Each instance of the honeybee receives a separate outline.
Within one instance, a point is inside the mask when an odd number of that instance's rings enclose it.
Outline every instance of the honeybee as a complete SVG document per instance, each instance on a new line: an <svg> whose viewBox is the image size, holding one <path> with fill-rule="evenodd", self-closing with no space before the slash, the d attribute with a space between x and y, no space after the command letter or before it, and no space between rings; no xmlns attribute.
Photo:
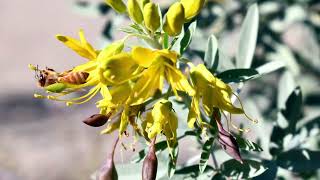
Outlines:
<svg viewBox="0 0 320 180"><path fill-rule="evenodd" d="M50 68L46 67L47 68L43 70L39 70L37 65L35 70L36 74L35 77L38 81L38 85L41 87L46 87L50 85L54 84L58 82L59 73L58 73L54 70Z"/></svg>
<svg viewBox="0 0 320 180"><path fill-rule="evenodd" d="M69 71L67 72L66 72L62 74L58 77L58 82L63 82L71 84L79 85L80 84L84 84L86 81L89 75L89 73L85 72L73 72Z"/></svg>
<svg viewBox="0 0 320 180"><path fill-rule="evenodd" d="M89 73L85 72L72 72L72 70L67 71L62 73L59 73L52 69L47 67L43 70L39 70L37 65L35 72L36 70L36 74L35 76L38 81L38 85L41 87L46 87L53 84L58 83L66 83L78 85L80 84L84 84L86 81L89 75Z"/></svg>

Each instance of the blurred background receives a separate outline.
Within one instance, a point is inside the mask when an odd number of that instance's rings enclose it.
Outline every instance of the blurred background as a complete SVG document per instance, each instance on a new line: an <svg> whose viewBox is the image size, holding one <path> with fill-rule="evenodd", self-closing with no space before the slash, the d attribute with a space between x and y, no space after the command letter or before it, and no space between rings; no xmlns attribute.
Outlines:
<svg viewBox="0 0 320 180"><path fill-rule="evenodd" d="M73 179L87 179L101 164L112 142L113 136L99 136L99 129L89 128L80 121L97 112L93 102L67 108L61 103L54 103L33 98L33 93L42 91L37 88L34 73L28 69L28 64L37 64L42 68L46 66L51 67L60 71L71 68L84 60L68 49L55 39L56 33L77 37L77 33L80 28L84 29L87 39L92 43L94 47L98 48L123 35L118 28L128 23L126 17L117 15L99 0L77 1L59 1L37 0L32 1L8 0L0 0L0 20L1 24L0 33L0 64L2 68L1 77L2 86L0 90L0 179L4 180ZM187 54L191 59L203 59L207 39L213 33L219 41L219 49L225 56L230 57L231 65L236 54L239 38L240 26L250 4L257 2L259 6L259 30L256 50L253 62L253 69L271 61L281 62L282 68L275 72L247 84L243 90L241 95L252 116L258 117L261 123L253 127L248 135L259 141L264 150L261 156L265 159L272 159L273 152L271 146L275 136L274 127L276 123L281 124L278 113L284 105L292 90L299 86L302 92L302 110L299 116L302 125L310 122L307 128L307 135L295 142L294 136L291 132L292 137L278 136L293 144L289 144L290 148L302 147L319 152L320 78L320 49L319 45L320 31L320 2L316 0L286 0L282 1L270 0L221 0L209 1L198 19L198 30ZM305 173L297 172L288 172L283 166L279 167L278 175L285 178L306 179L319 177L319 163L316 167ZM125 158L131 156L132 152L124 152L118 151L117 162L126 162ZM165 10L172 1L158 1ZM181 155L182 159L189 153L197 151L191 148ZM226 65L219 67L221 71L231 67ZM289 150L284 146L282 150ZM320 161L319 156L314 159Z"/></svg>

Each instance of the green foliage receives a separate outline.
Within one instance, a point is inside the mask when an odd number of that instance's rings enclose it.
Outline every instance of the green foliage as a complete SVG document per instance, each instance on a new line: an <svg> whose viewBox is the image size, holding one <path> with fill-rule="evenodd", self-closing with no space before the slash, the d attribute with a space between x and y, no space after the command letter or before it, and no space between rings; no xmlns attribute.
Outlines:
<svg viewBox="0 0 320 180"><path fill-rule="evenodd" d="M242 164L237 161L232 159L223 163L221 166L221 174L222 174L228 177L234 177L231 179L246 179L255 177L261 174L268 169L260 162L253 160L244 160L243 164Z"/></svg>
<svg viewBox="0 0 320 180"><path fill-rule="evenodd" d="M202 148L201 159L200 157L199 167L200 173L203 173L206 168L207 164L208 164L208 160L213 147L214 138L209 138L204 144Z"/></svg>

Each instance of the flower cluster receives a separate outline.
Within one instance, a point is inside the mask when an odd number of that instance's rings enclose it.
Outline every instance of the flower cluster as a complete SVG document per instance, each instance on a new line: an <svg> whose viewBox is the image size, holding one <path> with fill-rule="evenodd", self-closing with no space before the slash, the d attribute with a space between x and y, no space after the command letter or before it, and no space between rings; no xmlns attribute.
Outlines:
<svg viewBox="0 0 320 180"><path fill-rule="evenodd" d="M64 72L57 72L49 68L42 70L30 64L31 69L36 71L39 85L47 91L48 95L34 95L38 98L45 98L56 101L63 101L68 106L87 102L100 93L102 98L95 103L101 114L92 116L84 122L90 126L101 126L107 123L106 128L100 133L107 134L119 129L120 138L130 125L136 134L150 141L158 135L164 135L167 140L168 147L174 147L177 141L178 118L169 99L172 95L181 100L181 94L186 94L192 101L189 108L188 123L190 128L198 127L204 129L213 125L201 119L203 114L211 117L214 110L218 109L222 113L227 112L233 114L244 114L243 106L239 108L234 106L231 101L232 91L231 87L216 77L202 64L196 66L190 61L181 61L182 55L168 47L162 46L163 39L166 35L173 43L181 32L185 23L192 21L204 5L205 0L182 0L171 5L163 19L156 4L147 0L128 0L127 5L120 0L106 0L107 4L119 13L127 14L133 22L134 26L140 30L140 34L130 34L123 39L112 43L102 49L95 49L86 39L82 30L79 31L79 40L68 36L60 35L55 36L59 41L79 55L88 61ZM132 36L141 37L151 46L128 46L126 42ZM87 89L87 93L79 97L67 98L69 93L82 92ZM182 71L179 67L179 63L185 63L188 67L188 71ZM200 109L204 108L204 114Z"/></svg>

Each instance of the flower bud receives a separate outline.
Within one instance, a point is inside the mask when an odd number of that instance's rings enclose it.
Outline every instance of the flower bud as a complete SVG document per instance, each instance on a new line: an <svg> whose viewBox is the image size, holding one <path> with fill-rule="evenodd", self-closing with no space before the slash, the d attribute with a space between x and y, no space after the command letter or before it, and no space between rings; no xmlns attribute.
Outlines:
<svg viewBox="0 0 320 180"><path fill-rule="evenodd" d="M222 125L220 121L218 120L216 120L217 125L219 134L218 135L218 141L224 151L236 160L240 162L242 165L243 161L241 157L238 144L234 137L228 132L224 130Z"/></svg>
<svg viewBox="0 0 320 180"><path fill-rule="evenodd" d="M146 4L150 2L150 0L139 0L140 2L141 7L143 8Z"/></svg>
<svg viewBox="0 0 320 180"><path fill-rule="evenodd" d="M126 6L123 2L122 0L105 0L105 2L117 12L120 13L124 13L126 10Z"/></svg>
<svg viewBox="0 0 320 180"><path fill-rule="evenodd" d="M138 4L137 0L128 0L127 4L129 17L135 22L138 24L141 24L143 20L143 17L142 12L140 8L139 3Z"/></svg>
<svg viewBox="0 0 320 180"><path fill-rule="evenodd" d="M203 6L204 6L205 0L183 0L179 1L181 2L185 10L185 21L187 21L187 22L191 20L197 15L199 14Z"/></svg>
<svg viewBox="0 0 320 180"><path fill-rule="evenodd" d="M84 120L83 119L83 123L84 123L90 126L95 127L99 127L104 125L109 119L110 115L96 114L93 115L88 118Z"/></svg>
<svg viewBox="0 0 320 180"><path fill-rule="evenodd" d="M157 5L151 2L145 5L143 9L143 15L146 28L153 32L155 32L160 26L160 17Z"/></svg>
<svg viewBox="0 0 320 180"><path fill-rule="evenodd" d="M106 160L103 165L100 169L97 175L97 180L118 180L118 176L114 163L114 153L116 146L118 142L118 138L117 138L114 144L112 152L109 154Z"/></svg>
<svg viewBox="0 0 320 180"><path fill-rule="evenodd" d="M170 7L166 15L166 18L163 28L166 33L171 36L176 36L180 34L181 32L182 27L183 27L185 15L184 8L181 3L177 2Z"/></svg>
<svg viewBox="0 0 320 180"><path fill-rule="evenodd" d="M158 162L157 159L155 152L155 138L154 138L149 148L149 151L143 163L142 172L142 180L154 180L156 179L157 171Z"/></svg>
<svg viewBox="0 0 320 180"><path fill-rule="evenodd" d="M56 84L52 84L50 85L45 87L46 90L50 92L56 93L60 93L61 92L65 89L66 89L66 85L62 83L54 83Z"/></svg>

